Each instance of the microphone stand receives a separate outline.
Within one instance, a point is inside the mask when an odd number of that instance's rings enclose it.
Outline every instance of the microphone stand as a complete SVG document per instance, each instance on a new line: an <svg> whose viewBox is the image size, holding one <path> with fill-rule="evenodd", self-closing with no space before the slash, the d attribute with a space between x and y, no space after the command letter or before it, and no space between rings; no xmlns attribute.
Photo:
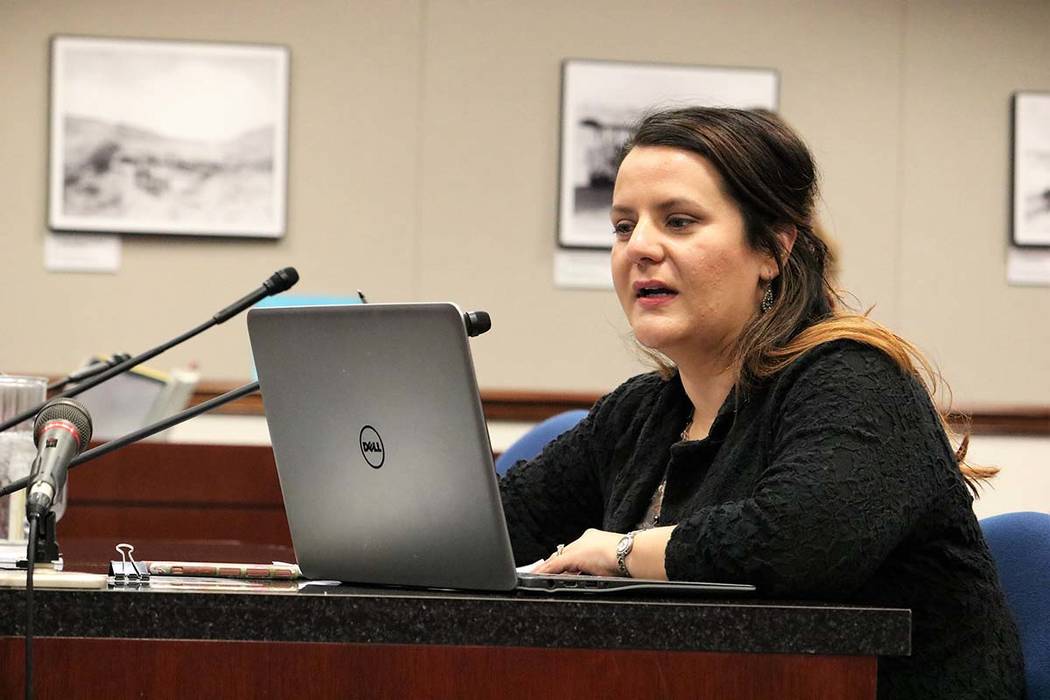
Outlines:
<svg viewBox="0 0 1050 700"><path fill-rule="evenodd" d="M90 378L131 358L131 355L126 353L118 353L104 361L97 361L92 363L88 366L72 373L63 378L48 385L47 390L48 393L61 390L71 383L75 384Z"/></svg>
<svg viewBox="0 0 1050 700"><path fill-rule="evenodd" d="M285 291L298 281L298 273L292 268L286 268L269 277L262 287L213 315L205 322L175 338L154 348L113 366L90 379L52 397L52 399L73 397L106 381L197 335L213 326L220 324L269 295ZM0 433L28 419L32 419L44 404L42 404L25 411L0 424Z"/></svg>

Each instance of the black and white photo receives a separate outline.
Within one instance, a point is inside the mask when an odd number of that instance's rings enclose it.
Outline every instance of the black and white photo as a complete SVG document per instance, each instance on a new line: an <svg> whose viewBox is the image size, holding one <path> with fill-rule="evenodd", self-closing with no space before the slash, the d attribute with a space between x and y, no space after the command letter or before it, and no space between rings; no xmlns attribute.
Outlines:
<svg viewBox="0 0 1050 700"><path fill-rule="evenodd" d="M52 42L49 225L55 231L213 235L277 238L285 231L288 76L288 49L278 46L70 37L55 37Z"/></svg>
<svg viewBox="0 0 1050 700"><path fill-rule="evenodd" d="M569 60L563 63L560 195L558 244L561 248L610 249L613 239L608 216L618 153L632 125L648 110L673 107L706 106L777 109L778 81L776 71L761 69L688 66L581 60Z"/></svg>
<svg viewBox="0 0 1050 700"><path fill-rule="evenodd" d="M1014 95L1013 116L1013 196L1012 239L1015 246L1050 246L1050 93L1019 92Z"/></svg>

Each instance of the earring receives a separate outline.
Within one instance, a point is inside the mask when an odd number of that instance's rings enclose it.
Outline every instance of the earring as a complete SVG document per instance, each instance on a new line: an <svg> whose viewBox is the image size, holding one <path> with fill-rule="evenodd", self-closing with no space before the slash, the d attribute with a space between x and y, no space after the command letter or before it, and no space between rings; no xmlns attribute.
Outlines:
<svg viewBox="0 0 1050 700"><path fill-rule="evenodd" d="M760 304L760 309L763 314L768 312L773 307L774 299L772 288L772 283L770 283L766 288Z"/></svg>

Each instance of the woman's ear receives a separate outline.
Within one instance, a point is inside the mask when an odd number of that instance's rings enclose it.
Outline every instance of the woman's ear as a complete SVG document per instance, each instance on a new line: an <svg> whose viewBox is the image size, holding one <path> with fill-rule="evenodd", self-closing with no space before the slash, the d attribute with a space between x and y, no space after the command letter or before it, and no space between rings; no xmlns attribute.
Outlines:
<svg viewBox="0 0 1050 700"><path fill-rule="evenodd" d="M790 254L798 234L797 227L793 224L775 228L775 233L781 248L783 256L781 263L782 264L786 261Z"/></svg>
<svg viewBox="0 0 1050 700"><path fill-rule="evenodd" d="M787 225L776 227L774 235L776 236L778 245L778 253L780 257L780 264L769 255L767 262L768 267L765 267L760 277L762 281L766 283L770 282L779 275L779 269L784 265L790 254L798 234L797 229L794 225Z"/></svg>

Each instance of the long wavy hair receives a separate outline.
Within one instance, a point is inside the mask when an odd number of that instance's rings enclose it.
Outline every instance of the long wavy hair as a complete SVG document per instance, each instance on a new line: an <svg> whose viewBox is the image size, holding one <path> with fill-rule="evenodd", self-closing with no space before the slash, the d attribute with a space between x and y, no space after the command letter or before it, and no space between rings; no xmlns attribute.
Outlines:
<svg viewBox="0 0 1050 700"><path fill-rule="evenodd" d="M767 253L776 261L779 273L771 283L773 304L767 313L754 313L731 349L730 361L741 369L737 385L744 389L773 376L813 347L835 340L848 339L869 345L887 354L902 370L916 377L934 400L941 380L939 373L915 346L865 315L851 311L833 286L829 270L833 260L826 240L818 231L813 211L818 192L818 176L812 156L801 138L780 117L769 111L695 107L653 113L643 118L620 151L619 162L636 146L664 146L696 153L711 163L721 175L726 192L741 211L748 243L755 250ZM955 454L959 468L975 495L977 482L995 475L999 469L966 464L965 458L969 435L964 433ZM674 370L667 358L643 347L644 351L656 362L666 377ZM793 227L798 234L790 251L785 250L778 233ZM947 435L954 435L945 409L939 414Z"/></svg>

